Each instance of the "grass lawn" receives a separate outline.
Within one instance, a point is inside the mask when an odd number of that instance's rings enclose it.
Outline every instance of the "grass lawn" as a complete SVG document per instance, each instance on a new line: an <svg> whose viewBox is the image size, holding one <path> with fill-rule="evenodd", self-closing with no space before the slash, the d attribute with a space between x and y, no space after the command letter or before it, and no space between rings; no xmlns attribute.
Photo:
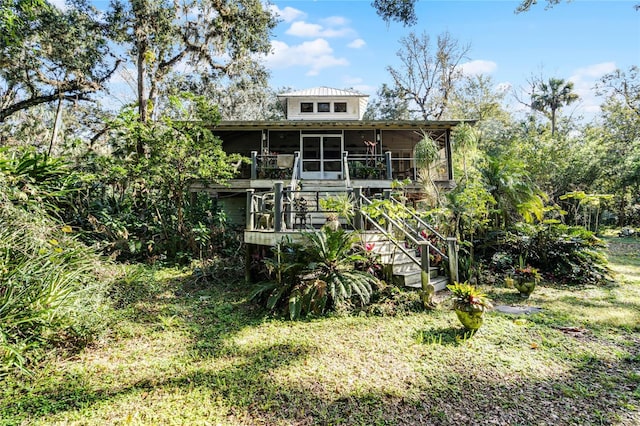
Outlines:
<svg viewBox="0 0 640 426"><path fill-rule="evenodd" d="M640 240L610 237L611 265L616 273L616 285L581 288L540 285L528 301L520 299L511 288L484 287L497 304L540 306L542 313L518 316L489 311L483 327L473 338L462 335L455 314L443 306L435 310L395 317L336 317L294 322L270 318L246 302L247 289L226 278L195 284L189 275L173 269L156 272L159 287L153 296L124 307L110 335L75 356L51 360L29 378L9 377L0 386L0 424L164 425L179 424L212 425L496 425L640 425Z"/></svg>

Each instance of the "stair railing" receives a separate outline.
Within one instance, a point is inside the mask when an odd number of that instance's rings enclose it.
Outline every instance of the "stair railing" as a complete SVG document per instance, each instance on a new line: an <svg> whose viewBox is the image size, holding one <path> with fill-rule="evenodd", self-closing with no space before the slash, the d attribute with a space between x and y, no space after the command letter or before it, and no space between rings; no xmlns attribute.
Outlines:
<svg viewBox="0 0 640 426"><path fill-rule="evenodd" d="M374 218L361 209L362 217L377 230L387 237L392 244L402 252L414 263L422 270L426 272L427 284L430 284L430 267L429 248L433 247L429 241L416 239L412 234L406 230L404 224L400 223L385 212L381 211L381 217L384 218L387 229ZM393 235L390 231L394 228L401 232L407 240L420 248L421 258L419 260L399 241ZM361 194L361 203L365 205L371 205L373 202Z"/></svg>
<svg viewBox="0 0 640 426"><path fill-rule="evenodd" d="M448 261L450 281L458 281L457 239L453 238L447 238L443 236L403 205L408 213L414 218L418 219L418 223L428 229L440 238L447 243L447 254L444 253L435 246L428 240L422 236L418 230L413 227L405 220L401 218L392 218L387 212L381 211L380 215L385 221L386 228L362 209L360 209L360 213L365 220L369 223L377 230L382 233L402 252L426 273L430 283L430 272L431 262L429 254L432 250L441 255L445 261ZM420 252L420 260L416 259L392 233L393 229L397 230L404 236L405 240L419 248ZM374 203L360 193L360 201L361 205L370 205Z"/></svg>
<svg viewBox="0 0 640 426"><path fill-rule="evenodd" d="M405 204L393 197L389 197L390 201L397 205L401 207L404 213L409 215L421 228L428 230L430 235L434 235L436 238L446 244L447 238L442 235L432 226L426 222L411 209L408 208ZM412 226L404 219L399 219L405 223L407 227L413 230L420 239L427 239L419 233L416 227ZM444 253L436 246L432 245L433 250L444 258L448 258L448 256Z"/></svg>
<svg viewBox="0 0 640 426"><path fill-rule="evenodd" d="M446 237L441 234L434 228L426 222L411 209L397 199L390 197L390 200L401 207L405 213L406 213L422 227L428 230L430 234L435 236L447 246L447 254L443 253L439 248L431 244L430 247L437 253L442 256L444 260L448 261L450 281L459 281L458 262L458 245L456 237ZM405 225L412 229L421 240L426 240L426 238L405 220L401 219Z"/></svg>

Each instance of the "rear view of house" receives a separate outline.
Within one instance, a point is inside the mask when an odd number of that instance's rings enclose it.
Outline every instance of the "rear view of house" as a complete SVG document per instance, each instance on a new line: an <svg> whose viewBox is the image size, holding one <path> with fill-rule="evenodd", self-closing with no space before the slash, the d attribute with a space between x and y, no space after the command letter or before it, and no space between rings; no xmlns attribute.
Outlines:
<svg viewBox="0 0 640 426"><path fill-rule="evenodd" d="M244 237L247 244L272 245L286 234L294 234L300 230L317 229L324 223L324 213L321 208L321 199L342 194L368 198L388 196L395 180L411 180L405 189L410 193L419 192L417 164L414 153L416 145L427 136L434 141L438 152L437 159L429 165L431 179L442 189L454 186L451 150L451 131L461 121L437 121L409 120L395 121L363 120L369 96L353 91L320 87L311 89L280 94L278 98L286 114L286 119L281 121L222 121L215 127L214 133L222 139L224 150L229 153L238 153L250 159L250 163L241 165L237 177L224 186L206 186L209 192L215 194L231 221L245 227Z"/></svg>

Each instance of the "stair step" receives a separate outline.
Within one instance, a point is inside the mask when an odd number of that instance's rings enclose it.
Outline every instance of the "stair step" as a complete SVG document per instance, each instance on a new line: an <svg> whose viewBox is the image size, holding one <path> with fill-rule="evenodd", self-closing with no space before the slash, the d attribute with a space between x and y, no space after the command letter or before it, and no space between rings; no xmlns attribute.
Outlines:
<svg viewBox="0 0 640 426"><path fill-rule="evenodd" d="M421 277L419 273L415 273L410 275L400 275L394 276L398 285L412 288L421 289L422 287ZM431 284L434 286L436 291L441 291L445 289L448 283L448 278L443 276L439 276L430 280Z"/></svg>
<svg viewBox="0 0 640 426"><path fill-rule="evenodd" d="M401 264L393 263L395 264L390 265L392 269L392 275L414 274L418 274L422 270L415 263L411 263ZM439 274L439 268L435 267L430 267L430 278L436 278Z"/></svg>

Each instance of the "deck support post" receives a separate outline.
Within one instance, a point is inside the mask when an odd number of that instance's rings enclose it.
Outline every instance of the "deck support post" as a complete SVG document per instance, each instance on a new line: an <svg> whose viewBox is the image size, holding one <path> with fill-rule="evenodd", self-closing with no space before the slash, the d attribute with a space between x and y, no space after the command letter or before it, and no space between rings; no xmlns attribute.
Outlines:
<svg viewBox="0 0 640 426"><path fill-rule="evenodd" d="M246 206L245 216L246 230L251 231L255 229L255 223L254 219L255 215L253 211L252 212L253 206L253 200L255 189L247 189L246 191L247 195Z"/></svg>
<svg viewBox="0 0 640 426"><path fill-rule="evenodd" d="M274 183L274 216L273 220L275 232L282 232L283 228L283 223L282 219L283 215L283 184L282 180Z"/></svg>
<svg viewBox="0 0 640 426"><path fill-rule="evenodd" d="M458 247L457 238L453 237L446 237L447 245L447 253L449 261L449 276L450 284L453 284L455 282L459 282L458 259Z"/></svg>

